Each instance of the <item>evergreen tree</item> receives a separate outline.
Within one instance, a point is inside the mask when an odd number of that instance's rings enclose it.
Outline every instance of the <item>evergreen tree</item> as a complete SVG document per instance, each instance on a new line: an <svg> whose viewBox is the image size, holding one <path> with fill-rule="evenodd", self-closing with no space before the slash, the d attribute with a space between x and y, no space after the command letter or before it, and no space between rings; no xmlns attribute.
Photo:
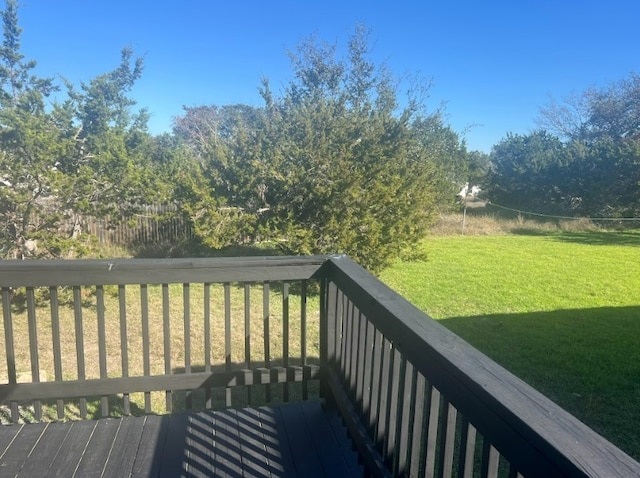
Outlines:
<svg viewBox="0 0 640 478"><path fill-rule="evenodd" d="M78 91L68 84L68 98L60 103L49 101L49 96L56 88L52 80L34 75L35 61L26 61L20 50L21 30L18 25L17 3L9 0L1 14L3 23L3 42L0 51L0 224L0 257L60 257L72 249L76 255L83 252L76 213L95 215L113 214L116 220L154 197L161 189L154 181L147 164L146 151L149 136L145 126L145 112L130 117L129 109L133 104L126 94L140 74L142 66L141 59L130 65L132 52L124 50L120 66L111 73L97 77Z"/></svg>
<svg viewBox="0 0 640 478"><path fill-rule="evenodd" d="M346 59L337 58L335 46L317 42L314 38L304 41L290 54L295 78L276 96L265 79L261 89L264 106L258 109L237 110L232 122L210 109L196 128L187 116L177 121L176 132L184 132L187 124L199 135L186 134L186 138L198 146L192 174L188 176L183 203L193 221L196 232L204 242L216 247L247 240L270 239L287 254L347 253L371 270L379 270L403 249L412 246L423 237L434 216L436 196L434 189L436 169L433 161L419 144L411 126L420 118L420 106L409 100L402 109L392 76L369 60L367 31L360 27L351 39ZM221 124L233 125L228 136L219 135Z"/></svg>
<svg viewBox="0 0 640 478"><path fill-rule="evenodd" d="M48 114L45 109L45 101L54 88L52 80L40 78L34 75L35 61L26 61L20 50L21 30L18 25L17 4L14 0L9 0L1 14L3 23L3 42L0 52L0 221L2 228L0 235L0 253L2 257L22 257L35 254L38 240L43 238L42 232L54 229L61 215L53 207L55 192L67 189L67 182L57 169L57 159L67 154L72 147L69 141L61 135L57 122L62 119L59 108Z"/></svg>
<svg viewBox="0 0 640 478"><path fill-rule="evenodd" d="M575 94L561 103L551 103L541 110L541 124L558 134L559 138L540 131L527 135L509 135L494 147L491 155L492 169L489 195L492 200L512 207L580 216L603 217L640 216L640 76L632 72L628 77L601 88L591 88L580 94Z"/></svg>

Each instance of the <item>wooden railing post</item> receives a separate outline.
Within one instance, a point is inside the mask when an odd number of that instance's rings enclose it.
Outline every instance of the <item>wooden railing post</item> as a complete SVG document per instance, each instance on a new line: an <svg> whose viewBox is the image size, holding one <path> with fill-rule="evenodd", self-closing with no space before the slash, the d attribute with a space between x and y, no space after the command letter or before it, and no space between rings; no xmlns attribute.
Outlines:
<svg viewBox="0 0 640 478"><path fill-rule="evenodd" d="M328 382L329 371L335 362L336 306L336 294L337 290L335 284L330 281L328 277L323 277L320 281L320 365L320 397L324 399L327 406L335 408L336 404Z"/></svg>

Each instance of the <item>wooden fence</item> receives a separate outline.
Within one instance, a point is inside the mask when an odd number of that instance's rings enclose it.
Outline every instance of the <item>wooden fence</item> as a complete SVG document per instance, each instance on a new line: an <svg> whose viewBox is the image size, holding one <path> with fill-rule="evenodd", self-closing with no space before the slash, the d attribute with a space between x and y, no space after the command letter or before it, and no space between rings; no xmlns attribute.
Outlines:
<svg viewBox="0 0 640 478"><path fill-rule="evenodd" d="M74 225L78 224L83 232L87 232L97 237L101 244L124 246L140 244L153 244L174 243L193 237L193 231L189 222L182 215L178 214L178 208L174 205L148 205L142 207L139 213L128 219L121 219L115 220L111 217L98 218L89 216L73 215L67 222L65 229L73 229Z"/></svg>

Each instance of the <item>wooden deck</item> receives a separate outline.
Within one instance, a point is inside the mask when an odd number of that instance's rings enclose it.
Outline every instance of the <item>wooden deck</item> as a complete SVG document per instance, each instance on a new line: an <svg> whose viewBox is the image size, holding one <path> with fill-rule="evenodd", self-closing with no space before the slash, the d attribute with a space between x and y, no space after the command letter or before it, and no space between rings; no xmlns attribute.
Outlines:
<svg viewBox="0 0 640 478"><path fill-rule="evenodd" d="M324 409L319 401L307 401L262 408L133 417L0 426L0 476L38 477L43 476L79 477L102 476L110 477L149 476L175 477L183 476L272 477L349 477L362 476L363 472L337 412Z"/></svg>
<svg viewBox="0 0 640 478"><path fill-rule="evenodd" d="M640 477L640 463L416 308L346 256L25 261L0 260L0 404L4 419L17 425L0 426L0 476L351 476L364 474L339 421L343 419L369 477L416 476L550 477L554 476ZM271 391L286 403L290 397L323 398L340 412L325 414L319 401L257 409L272 400ZM203 409L215 402L226 411L155 416L149 414L181 407L183 396L185 408ZM245 396L254 409L231 411L235 399L253 390L261 392ZM144 410L148 417L108 419L116 411ZM26 409L34 423L55 414L60 422L19 425ZM83 420L100 415L102 420L65 423L72 411ZM318 299L310 300L310 290L319 291Z"/></svg>

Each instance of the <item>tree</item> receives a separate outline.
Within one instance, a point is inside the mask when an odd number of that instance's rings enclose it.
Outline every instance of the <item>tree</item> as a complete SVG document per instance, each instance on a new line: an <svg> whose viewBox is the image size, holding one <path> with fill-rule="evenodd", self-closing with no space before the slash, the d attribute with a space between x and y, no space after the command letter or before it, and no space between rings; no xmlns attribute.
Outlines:
<svg viewBox="0 0 640 478"><path fill-rule="evenodd" d="M96 215L131 212L160 189L149 172L145 150L148 137L145 127L145 112L129 117L129 108L134 103L125 95L139 76L142 64L140 59L131 67L131 52L124 49L120 66L112 72L97 77L77 91L67 83L68 98L61 103L48 101L49 95L57 88L50 79L40 78L32 74L36 61L26 61L20 51L21 30L18 25L17 3L9 0L2 14L4 38L0 52L0 219L3 227L0 233L0 253L4 258L33 256L58 257L73 249L77 255L82 252L78 234L80 230L68 222L77 213Z"/></svg>
<svg viewBox="0 0 640 478"><path fill-rule="evenodd" d="M434 167L434 175L432 181L437 204L441 209L445 209L457 206L455 201L456 193L460 190L460 186L467 182L474 184L473 177L465 144L454 130L448 125L444 124L441 112L437 112L427 117L422 116L417 118L411 125L412 134L416 137L416 146Z"/></svg>
<svg viewBox="0 0 640 478"><path fill-rule="evenodd" d="M594 89L586 92L589 108L589 115L585 133L586 139L596 140L605 137L616 139L640 139L640 75L632 73L629 77L613 83L602 89Z"/></svg>
<svg viewBox="0 0 640 478"><path fill-rule="evenodd" d="M566 146L571 158L565 175L567 187L573 200L573 212L578 215L597 217L640 217L640 141L629 138L617 140L610 137L604 137L589 143L574 140Z"/></svg>
<svg viewBox="0 0 640 478"><path fill-rule="evenodd" d="M560 103L552 101L547 105L541 108L539 122L543 126L556 133L567 140L596 141L605 137L616 139L627 138L638 138L640 134L640 75L632 72L628 77L599 88L592 87L579 94L573 94L566 98Z"/></svg>
<svg viewBox="0 0 640 478"><path fill-rule="evenodd" d="M74 211L100 216L110 215L115 222L121 217L127 217L138 211L141 206L167 196L164 186L152 172L150 158L151 138L147 130L148 113L144 109L134 114L130 110L136 104L127 94L142 74L142 58L133 59L133 52L126 47L121 53L121 63L113 70L82 84L79 91L67 83L69 100L65 103L70 119L66 126L67 131L73 131L75 142L75 154L62 160L62 166L67 173L74 177L73 197Z"/></svg>
<svg viewBox="0 0 640 478"><path fill-rule="evenodd" d="M589 114L588 109L588 98L586 95L573 93L560 102L552 99L545 105L540 108L540 113L537 122L540 128L549 132L566 141L576 140L584 137L584 131Z"/></svg>
<svg viewBox="0 0 640 478"><path fill-rule="evenodd" d="M256 141L255 131L259 131L263 125L262 110L245 105L186 107L184 116L175 119L174 135L182 145L181 153L174 163L175 195L185 215L191 219L196 234L210 247L219 248L245 242L256 236L257 215L262 212L257 202L261 200L261 191L256 183L254 165L247 160ZM191 161L185 160L189 156Z"/></svg>
<svg viewBox="0 0 640 478"><path fill-rule="evenodd" d="M468 181L470 185L478 185L483 187L481 188L486 188L487 181L491 163L490 155L480 151L470 151L467 155Z"/></svg>
<svg viewBox="0 0 640 478"><path fill-rule="evenodd" d="M568 190L567 176L568 170L567 166L569 157L566 153L564 144L558 138L543 130L539 130L526 135L510 134L492 148L488 187L487 192L491 200L510 207L549 213L566 213L572 210L572 198Z"/></svg>
<svg viewBox="0 0 640 478"><path fill-rule="evenodd" d="M18 25L17 2L9 0L1 14L3 23L3 42L0 51L0 169L2 173L0 180L0 220L3 226L0 236L0 249L3 257L21 257L35 252L40 230L50 230L56 226L57 214L42 215L43 210L50 209L51 199L57 190L67 189L65 179L57 171L56 158L69 151L70 145L61 135L56 123L60 118L60 109L55 109L50 115L45 108L45 100L54 89L52 80L37 77L31 73L36 65L35 61L26 61L20 51L21 30Z"/></svg>
<svg viewBox="0 0 640 478"><path fill-rule="evenodd" d="M280 95L275 95L266 79L261 86L264 107L227 109L212 107L190 111L176 122L176 133L182 134L195 151L192 174L188 175L184 205L193 221L196 232L204 242L216 247L243 241L272 240L283 252L292 254L347 253L371 270L379 270L403 249L413 245L422 238L435 213L435 167L411 128L420 117L420 106L409 100L402 109L392 78L385 69L370 62L366 28L358 28L350 40L346 59L337 58L336 47L311 38L300 43L296 51L290 53L294 77Z"/></svg>
<svg viewBox="0 0 640 478"><path fill-rule="evenodd" d="M575 94L560 103L552 103L541 109L541 123L548 125L561 134L571 155L571 160L565 175L572 192L575 214L613 217L625 215L637 215L640 198L640 105L640 75L632 73L627 77L600 88L591 88L579 94Z"/></svg>

